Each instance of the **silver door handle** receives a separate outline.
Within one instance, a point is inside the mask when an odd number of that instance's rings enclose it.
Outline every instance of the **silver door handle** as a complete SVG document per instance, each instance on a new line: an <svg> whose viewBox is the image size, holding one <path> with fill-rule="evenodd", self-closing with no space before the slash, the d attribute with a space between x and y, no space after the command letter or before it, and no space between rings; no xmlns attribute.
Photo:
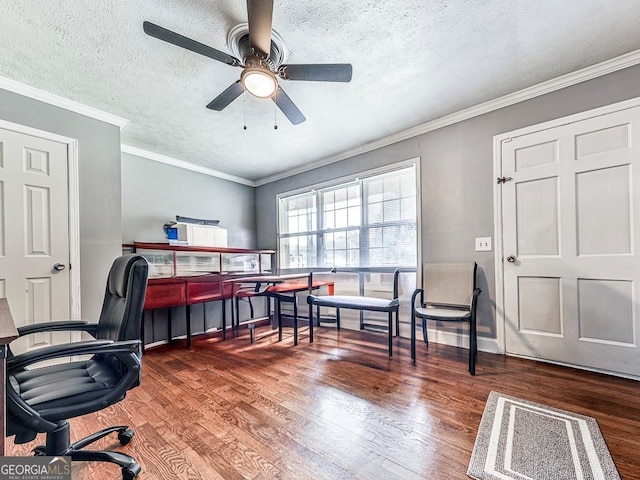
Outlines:
<svg viewBox="0 0 640 480"><path fill-rule="evenodd" d="M507 262L512 263L514 263L516 260L516 256L512 255L509 255L507 258Z"/></svg>
<svg viewBox="0 0 640 480"><path fill-rule="evenodd" d="M59 263L55 263L57 264L54 264L53 269L57 271L61 271L65 269L66 268L64 264Z"/></svg>

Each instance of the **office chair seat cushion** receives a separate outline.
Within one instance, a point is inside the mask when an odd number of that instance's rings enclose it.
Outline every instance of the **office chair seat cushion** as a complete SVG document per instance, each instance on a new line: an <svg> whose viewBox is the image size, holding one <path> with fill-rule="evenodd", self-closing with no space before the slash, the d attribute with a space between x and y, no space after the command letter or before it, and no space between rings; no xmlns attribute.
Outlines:
<svg viewBox="0 0 640 480"><path fill-rule="evenodd" d="M472 315L469 310L454 309L438 307L427 307L425 308L416 308L415 312L417 316L435 320L449 321L453 320L468 321Z"/></svg>
<svg viewBox="0 0 640 480"><path fill-rule="evenodd" d="M93 359L88 360L62 364L22 371L9 377L12 386L25 402L40 413L42 417L50 421L56 421L69 418L87 413L82 407L86 402L90 402L103 396L117 384L119 377L106 363Z"/></svg>
<svg viewBox="0 0 640 480"><path fill-rule="evenodd" d="M321 296L309 295L307 302L312 305L339 308L345 308L363 310L380 311L387 312L396 310L399 304L397 299L392 300L372 297L358 296L335 295Z"/></svg>

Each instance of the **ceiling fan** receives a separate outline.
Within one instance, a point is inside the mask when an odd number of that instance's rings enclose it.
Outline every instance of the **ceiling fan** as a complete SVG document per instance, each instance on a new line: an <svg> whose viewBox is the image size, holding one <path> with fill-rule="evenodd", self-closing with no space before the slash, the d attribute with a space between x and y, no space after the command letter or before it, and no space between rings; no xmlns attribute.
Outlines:
<svg viewBox="0 0 640 480"><path fill-rule="evenodd" d="M145 33L156 38L227 64L231 66L243 68L240 78L207 105L209 109L221 111L246 90L256 97L272 99L292 124L296 125L305 121L305 117L284 91L278 84L278 77L285 80L348 82L352 79L352 64L279 64L270 55L272 48L272 26L273 0L247 0L248 20L248 43L243 41L242 60L147 21L142 22Z"/></svg>

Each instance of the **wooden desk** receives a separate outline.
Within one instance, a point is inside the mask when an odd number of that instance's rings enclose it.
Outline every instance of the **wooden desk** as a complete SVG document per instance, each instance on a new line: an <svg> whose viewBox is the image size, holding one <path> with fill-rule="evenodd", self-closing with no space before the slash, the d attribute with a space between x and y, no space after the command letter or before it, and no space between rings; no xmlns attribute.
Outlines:
<svg viewBox="0 0 640 480"><path fill-rule="evenodd" d="M191 305L213 301L222 300L222 331L223 339L226 339L226 310L224 300L232 298L231 285L222 283L230 276L219 274L205 274L205 275L158 278L152 278L148 280L147 290L145 298L144 310L151 310L162 308L168 308L168 340L170 344L173 337L171 324L172 320L171 308L184 306L186 310L186 318L187 346L191 347Z"/></svg>

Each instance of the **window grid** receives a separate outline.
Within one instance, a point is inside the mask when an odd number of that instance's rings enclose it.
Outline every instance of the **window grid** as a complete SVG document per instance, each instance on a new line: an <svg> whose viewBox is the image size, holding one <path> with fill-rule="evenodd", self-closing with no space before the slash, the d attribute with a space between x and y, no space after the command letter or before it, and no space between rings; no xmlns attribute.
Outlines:
<svg viewBox="0 0 640 480"><path fill-rule="evenodd" d="M371 177L292 197L280 198L280 207L279 256L281 268L400 266L415 267L417 262L417 235L416 220L417 204L415 178L415 166Z"/></svg>

